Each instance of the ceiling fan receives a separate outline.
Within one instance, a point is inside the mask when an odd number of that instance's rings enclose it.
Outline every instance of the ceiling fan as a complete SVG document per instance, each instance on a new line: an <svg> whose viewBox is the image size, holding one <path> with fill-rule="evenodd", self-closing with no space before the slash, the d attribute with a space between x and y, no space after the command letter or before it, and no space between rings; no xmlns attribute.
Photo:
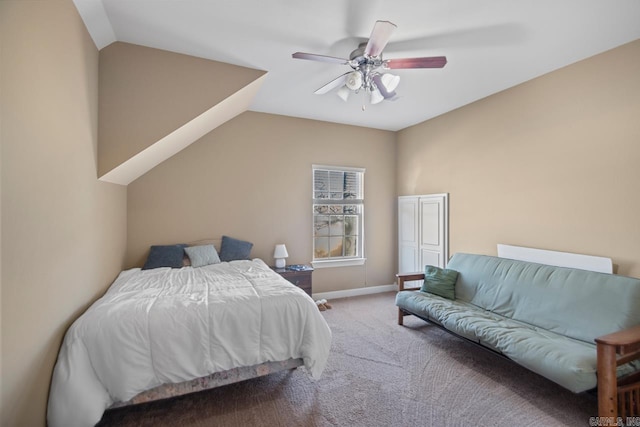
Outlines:
<svg viewBox="0 0 640 427"><path fill-rule="evenodd" d="M392 32L397 26L391 22L378 20L375 24L370 37L368 41L359 45L350 55L348 59L322 55L298 52L292 54L293 58L349 65L353 70L342 75L331 81L314 92L316 94L324 94L338 87L337 95L346 102L351 92L358 93L362 90L369 94L371 104L376 104L385 100L393 100L397 95L395 90L399 83L400 77L384 71L395 69L432 68L442 68L447 64L446 56L411 58L404 58L383 60L382 52L388 42Z"/></svg>

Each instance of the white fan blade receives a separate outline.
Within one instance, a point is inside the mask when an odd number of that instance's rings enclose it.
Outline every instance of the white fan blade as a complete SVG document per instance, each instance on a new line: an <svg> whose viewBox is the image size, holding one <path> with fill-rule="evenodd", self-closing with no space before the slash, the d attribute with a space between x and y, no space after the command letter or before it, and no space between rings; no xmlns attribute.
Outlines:
<svg viewBox="0 0 640 427"><path fill-rule="evenodd" d="M292 57L296 59L301 59L312 60L316 61L333 63L342 64L349 64L349 60L330 56L320 55L300 52L292 53Z"/></svg>
<svg viewBox="0 0 640 427"><path fill-rule="evenodd" d="M343 86L346 82L347 77L350 72L349 72L342 75L331 81L315 91L314 93L317 94L324 94L338 87Z"/></svg>
<svg viewBox="0 0 640 427"><path fill-rule="evenodd" d="M388 42L392 32L396 27L396 25L388 21L376 21L364 53L372 57L378 57L382 52Z"/></svg>

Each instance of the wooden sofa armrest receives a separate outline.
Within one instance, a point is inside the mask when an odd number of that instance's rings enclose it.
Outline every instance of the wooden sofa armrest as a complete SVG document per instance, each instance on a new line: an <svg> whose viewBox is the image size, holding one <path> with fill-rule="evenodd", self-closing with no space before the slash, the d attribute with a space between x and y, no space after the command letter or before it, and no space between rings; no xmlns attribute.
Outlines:
<svg viewBox="0 0 640 427"><path fill-rule="evenodd" d="M598 406L599 417L611 417L615 419L619 416L624 417L640 415L640 408L629 401L633 393L640 393L640 375L635 374L618 384L618 379L616 373L616 367L640 358L640 325L596 338L597 356Z"/></svg>
<svg viewBox="0 0 640 427"><path fill-rule="evenodd" d="M397 281L398 287L398 291L418 290L418 288L409 289L405 289L404 285L406 281L424 280L424 273L417 272L415 273L396 274ZM406 314L401 308L398 308L398 325L403 325L403 319Z"/></svg>
<svg viewBox="0 0 640 427"><path fill-rule="evenodd" d="M398 290L401 291L405 290L404 284L407 280L408 281L424 280L424 273L417 272L415 273L396 274L397 282L398 286Z"/></svg>
<svg viewBox="0 0 640 427"><path fill-rule="evenodd" d="M596 343L600 343L606 345L610 345L618 347L623 351L628 351L636 349L640 349L640 325L638 325L627 329L609 334L596 338Z"/></svg>

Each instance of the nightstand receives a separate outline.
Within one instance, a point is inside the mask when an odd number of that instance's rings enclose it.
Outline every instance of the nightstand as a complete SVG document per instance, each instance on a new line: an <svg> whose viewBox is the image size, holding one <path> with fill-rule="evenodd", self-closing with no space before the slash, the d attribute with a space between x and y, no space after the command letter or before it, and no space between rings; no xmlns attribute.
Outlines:
<svg viewBox="0 0 640 427"><path fill-rule="evenodd" d="M309 265L307 270L299 271L289 270L285 268L278 268L271 266L274 271L279 274L284 278L295 285L301 288L310 296L312 296L312 277L313 269Z"/></svg>

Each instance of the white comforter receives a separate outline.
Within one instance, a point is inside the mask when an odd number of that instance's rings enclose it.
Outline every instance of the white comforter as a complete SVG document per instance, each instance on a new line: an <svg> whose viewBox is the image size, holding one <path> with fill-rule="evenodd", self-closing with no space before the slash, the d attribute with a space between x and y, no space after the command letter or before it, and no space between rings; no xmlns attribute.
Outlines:
<svg viewBox="0 0 640 427"><path fill-rule="evenodd" d="M105 409L115 402L128 400L140 392L165 383L179 382L242 366L302 357L306 368L317 379L325 367L329 352L331 337L330 329L311 298L303 291L272 271L262 260L236 261L196 268L140 270L133 269L122 272L103 297L94 303L71 327L66 334L53 374L47 413L49 427L91 426L99 422Z"/></svg>

